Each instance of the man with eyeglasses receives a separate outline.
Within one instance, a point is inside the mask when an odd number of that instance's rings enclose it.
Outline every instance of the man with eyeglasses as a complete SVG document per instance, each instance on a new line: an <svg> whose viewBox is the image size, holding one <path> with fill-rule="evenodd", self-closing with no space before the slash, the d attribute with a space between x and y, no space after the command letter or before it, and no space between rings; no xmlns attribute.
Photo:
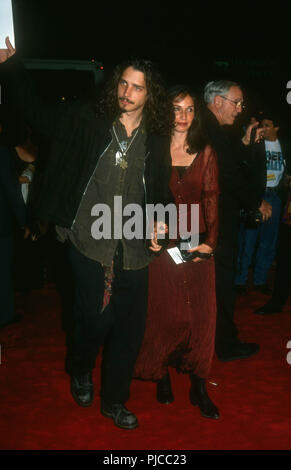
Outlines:
<svg viewBox="0 0 291 470"><path fill-rule="evenodd" d="M233 125L237 117L242 111L244 107L242 90L237 83L225 80L208 82L204 90L204 100L206 104L204 119L205 129L216 152L218 159L220 192L219 211L219 235L215 255L216 275L217 313L216 342L216 352L219 359L223 362L249 357L259 351L259 344L243 342L238 339L238 332L234 320L235 299L236 295L234 281L236 266L240 208L259 209L262 215L263 220L267 220L271 215L271 206L263 200L264 186L258 183L258 163L250 151L251 131L259 123L251 123L242 139L231 139L228 127ZM257 129L255 138L258 142L261 138L261 129Z"/></svg>

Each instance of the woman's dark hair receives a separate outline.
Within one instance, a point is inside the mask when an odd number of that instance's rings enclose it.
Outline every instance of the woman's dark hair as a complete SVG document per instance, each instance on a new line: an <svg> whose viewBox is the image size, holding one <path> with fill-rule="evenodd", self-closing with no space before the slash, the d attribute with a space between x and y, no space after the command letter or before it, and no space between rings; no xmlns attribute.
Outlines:
<svg viewBox="0 0 291 470"><path fill-rule="evenodd" d="M103 93L103 95L97 104L97 113L105 116L111 120L113 120L121 114L117 96L117 90L119 82L124 71L129 67L139 71L144 74L148 97L144 107L144 115L146 127L148 132L153 132L164 135L170 135L172 122L170 109L166 98L166 94L162 78L159 72L155 69L154 64L150 61L137 58L132 58L115 67L112 78L109 81Z"/></svg>
<svg viewBox="0 0 291 470"><path fill-rule="evenodd" d="M171 104L173 109L173 101L178 99L178 100L183 100L186 96L190 96L194 103L194 114L195 116L188 131L186 139L186 143L188 144L188 148L187 152L191 154L198 152L204 149L208 142L206 135L203 131L201 127L201 106L200 102L198 98L191 88L186 85L177 85L168 90L168 100Z"/></svg>

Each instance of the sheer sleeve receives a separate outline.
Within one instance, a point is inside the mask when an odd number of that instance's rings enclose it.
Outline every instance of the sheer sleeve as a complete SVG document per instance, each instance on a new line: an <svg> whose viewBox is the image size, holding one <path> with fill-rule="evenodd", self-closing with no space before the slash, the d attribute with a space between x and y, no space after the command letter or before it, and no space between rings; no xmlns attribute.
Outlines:
<svg viewBox="0 0 291 470"><path fill-rule="evenodd" d="M214 249L216 245L218 234L218 200L219 196L218 173L217 157L216 153L212 147L208 146L205 150L205 170L203 176L203 188L201 198L201 202L206 228L206 238L205 243Z"/></svg>

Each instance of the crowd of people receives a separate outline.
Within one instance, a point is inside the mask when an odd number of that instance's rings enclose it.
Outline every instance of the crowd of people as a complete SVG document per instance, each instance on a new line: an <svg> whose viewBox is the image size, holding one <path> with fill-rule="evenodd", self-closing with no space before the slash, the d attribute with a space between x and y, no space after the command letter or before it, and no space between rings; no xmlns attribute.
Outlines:
<svg viewBox="0 0 291 470"><path fill-rule="evenodd" d="M67 253L70 274L66 282L67 334L66 370L70 377L72 395L78 406L89 407L94 401L93 371L97 356L102 348L101 383L101 413L122 429L135 429L139 420L125 405L130 395L130 385L133 378L156 381L157 400L164 405L174 401L169 372L169 366L189 375L191 404L199 407L202 416L218 420L220 413L208 394L206 384L215 351L220 361L225 362L249 357L259 352L259 344L241 341L234 319L236 293L245 293L250 265L254 266L254 286L266 292L267 276L279 246L273 296L257 313L270 314L281 310L290 293L290 276L286 275L290 265L291 204L288 171L288 146L276 138L280 127L273 115L264 115L247 125L241 137L231 131L236 119L244 109L244 95L239 83L226 80L211 81L205 85L203 105L189 86L178 86L165 91L161 77L149 60L133 59L118 65L99 102L82 106L46 105L35 94L28 74L8 39L6 49L0 51L0 77L9 105L34 129L46 136L50 144L50 155L34 196L33 217L45 225L54 227L58 241ZM34 156L19 148L20 142L14 149L25 164L17 171L11 148L1 145L1 179L0 198L1 210L0 251L7 261L1 265L2 286L6 285L1 305L8 305L0 320L1 327L16 319L13 307L12 266L13 235L16 221L26 237L38 238L39 234L29 222L23 195L31 183ZM151 238L118 236L118 226L129 224L130 216L123 208L136 205L142 208L137 225L145 221L152 227ZM93 208L98 203L106 205L114 236L93 237L92 224ZM151 204L166 207L173 205L177 210L177 237L169 237L169 222L157 216L150 221L147 208ZM186 235L198 235L199 242L187 249L189 260L180 258L176 263L168 250L175 249ZM192 207L199 205L199 233L192 234ZM114 206L116 196L122 196L120 211ZM111 288L104 303L105 284ZM179 208L186 207L185 221Z"/></svg>

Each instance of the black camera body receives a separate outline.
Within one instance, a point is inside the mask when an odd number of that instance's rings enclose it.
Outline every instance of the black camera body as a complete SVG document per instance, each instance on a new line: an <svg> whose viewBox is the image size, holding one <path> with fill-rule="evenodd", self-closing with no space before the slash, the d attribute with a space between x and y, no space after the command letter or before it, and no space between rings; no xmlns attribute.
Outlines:
<svg viewBox="0 0 291 470"><path fill-rule="evenodd" d="M191 237L190 237L186 239L180 238L177 243L177 246L180 252L182 259L187 262L192 260L196 258L197 257L201 258L206 259L210 258L214 254L202 253L198 251L190 252L186 251L192 248L191 245ZM205 233L201 233L200 235L199 233L199 240L198 245L204 243L205 237ZM182 249L182 245L184 245L184 247L186 243L186 248Z"/></svg>
<svg viewBox="0 0 291 470"><path fill-rule="evenodd" d="M243 222L247 228L251 228L255 229L258 228L262 221L262 216L261 212L257 209L258 210L253 210L241 209L240 214L240 218L241 222Z"/></svg>

